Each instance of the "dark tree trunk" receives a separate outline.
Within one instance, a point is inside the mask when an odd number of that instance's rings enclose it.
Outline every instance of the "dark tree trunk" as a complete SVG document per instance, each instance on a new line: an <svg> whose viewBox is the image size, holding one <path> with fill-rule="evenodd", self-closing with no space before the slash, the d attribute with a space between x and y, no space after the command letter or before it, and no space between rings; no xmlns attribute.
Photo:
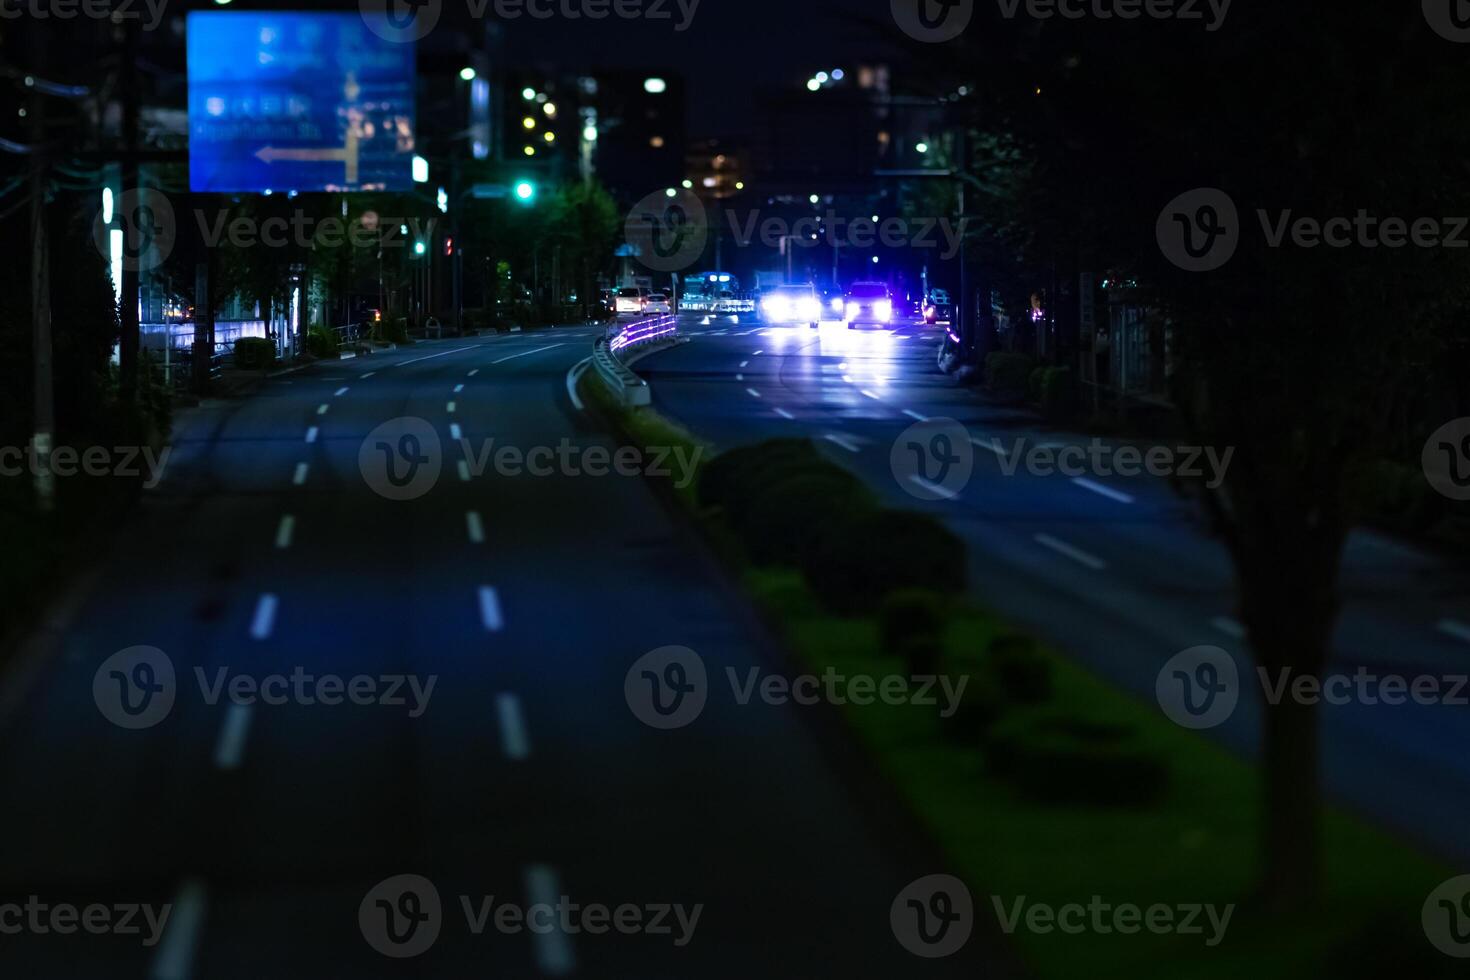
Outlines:
<svg viewBox="0 0 1470 980"><path fill-rule="evenodd" d="M1272 541L1272 546L1239 563L1241 610L1258 662L1274 686L1282 678L1321 677L1330 655L1331 636L1337 613L1336 587L1343 532L1317 527L1297 535L1255 536L1256 540ZM1262 751L1261 897L1270 911L1291 912L1312 908L1320 895L1322 879L1322 795L1320 783L1320 720L1316 704L1293 699L1289 683L1277 705L1266 699Z"/></svg>

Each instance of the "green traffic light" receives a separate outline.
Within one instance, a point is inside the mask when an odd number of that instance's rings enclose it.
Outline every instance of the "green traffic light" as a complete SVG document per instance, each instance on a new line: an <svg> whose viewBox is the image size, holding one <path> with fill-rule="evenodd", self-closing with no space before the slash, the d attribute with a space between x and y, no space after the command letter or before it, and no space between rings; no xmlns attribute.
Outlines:
<svg viewBox="0 0 1470 980"><path fill-rule="evenodd" d="M426 252L426 244L421 241L415 243L414 249L416 255L423 256Z"/></svg>
<svg viewBox="0 0 1470 980"><path fill-rule="evenodd" d="M528 202L535 198L536 190L535 185L528 181L521 181L516 184L514 188L514 192L517 199L523 202Z"/></svg>

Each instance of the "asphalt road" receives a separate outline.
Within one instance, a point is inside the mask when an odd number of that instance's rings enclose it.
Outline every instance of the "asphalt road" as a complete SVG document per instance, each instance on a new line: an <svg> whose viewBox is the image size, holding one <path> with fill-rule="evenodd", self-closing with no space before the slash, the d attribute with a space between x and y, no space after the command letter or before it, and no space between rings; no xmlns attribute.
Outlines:
<svg viewBox="0 0 1470 980"><path fill-rule="evenodd" d="M1224 648L1240 665L1246 681L1253 668L1234 609L1233 571L1223 545L1208 534L1196 507L1158 477L1035 475L1023 466L1006 475L1015 446L1088 446L1089 437L1053 430L1025 411L988 404L938 370L936 360L943 329L905 322L890 329L766 326L743 317L688 315L681 318L692 343L646 358L637 367L653 387L655 407L723 448L779 436L809 435L836 461L858 473L892 505L935 513L969 543L974 596L1055 642L1101 675L1154 705L1160 668L1180 652L1202 645ZM1470 672L1470 579L1465 569L1377 534L1359 531L1349 541L1342 578L1343 607L1334 643L1333 674L1438 678L1442 694L1460 704L1326 704L1322 706L1325 782L1335 798L1451 860L1470 860L1462 815L1470 809L1470 711L1459 678ZM908 428L925 420L954 419L966 429L974 473L957 488L916 484L911 467L893 466L893 450ZM1260 685L1242 681L1239 705L1211 734L1245 755L1256 751L1260 726Z"/></svg>
<svg viewBox="0 0 1470 980"><path fill-rule="evenodd" d="M613 447L572 401L566 375L590 352L591 330L568 330L431 344L280 376L244 400L208 403L181 416L165 478L67 603L52 644L39 643L9 680L12 704L0 743L0 928L6 903L172 906L156 937L23 928L0 936L0 972L14 977L204 977L548 976L631 977L999 976L983 937L949 960L919 960L900 947L889 925L890 904L911 879L945 869L812 708L737 703L722 673L779 670L769 640L705 554L640 476L507 475L478 465L485 447ZM696 650L712 675L707 706L688 728L661 731L639 720L625 695L625 676L642 655L671 644ZM520 907L558 900L630 907L623 932L473 930L486 897ZM349 688L371 703L331 705L289 694L282 704L233 705L217 685L299 675L341 678L341 686L303 689L340 699ZM359 922L363 906L372 927L440 929L430 949L409 960L380 954ZM706 340L662 362L673 375L686 363L734 361L752 339ZM758 408L709 383L714 402L743 432ZM436 918L421 883L374 890L399 874L428 878L443 907ZM659 905L703 906L690 929ZM378 428L403 417L423 420L426 433ZM687 382L659 390L676 405L696 392ZM160 650L126 662L110 659L139 645ZM880 413L856 402L853 418ZM771 356L753 374L780 370Z"/></svg>

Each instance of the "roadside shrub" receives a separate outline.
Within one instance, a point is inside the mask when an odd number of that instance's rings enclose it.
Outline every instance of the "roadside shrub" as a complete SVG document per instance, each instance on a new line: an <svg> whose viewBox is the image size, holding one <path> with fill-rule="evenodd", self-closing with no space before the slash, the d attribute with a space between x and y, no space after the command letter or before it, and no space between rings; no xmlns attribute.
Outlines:
<svg viewBox="0 0 1470 980"><path fill-rule="evenodd" d="M236 342L234 349L236 367L245 370L266 370L274 365L276 358L274 342L265 338L242 338Z"/></svg>
<svg viewBox="0 0 1470 980"><path fill-rule="evenodd" d="M1133 726L1109 720L1079 716L1046 709L1032 709L1010 713L995 724L987 736L985 750L990 769L1031 799L1048 804L1144 807L1159 801L1171 778L1165 761L1142 744Z"/></svg>
<svg viewBox="0 0 1470 980"><path fill-rule="evenodd" d="M380 329L380 335L385 343L404 345L409 343L408 327L406 318L396 318L384 321L378 325Z"/></svg>
<svg viewBox="0 0 1470 980"><path fill-rule="evenodd" d="M982 743L986 735L1005 713L1005 698L992 681L984 672L958 670L950 661L942 661L941 670L957 685L962 677L967 678L963 692L953 714L939 719L940 735L947 740L973 747Z"/></svg>
<svg viewBox="0 0 1470 980"><path fill-rule="evenodd" d="M320 329L313 329L306 334L305 345L307 352L314 357L321 359L333 359L338 357L336 334L332 331Z"/></svg>
<svg viewBox="0 0 1470 980"><path fill-rule="evenodd" d="M913 588L949 595L964 591L967 575L965 544L936 519L927 515L883 509L856 519L849 528L828 534L804 570L810 585L827 608L840 614L856 614L872 610L890 592Z"/></svg>
<svg viewBox="0 0 1470 980"><path fill-rule="evenodd" d="M1053 367L1046 369L1041 384L1040 401L1043 413L1049 419L1055 421L1063 421L1071 418L1075 411L1077 402L1076 382L1070 367Z"/></svg>
<svg viewBox="0 0 1470 980"><path fill-rule="evenodd" d="M872 510L876 506L871 494L854 475L834 464L817 462L808 464L795 464L789 475L781 476L737 500L727 510L729 521L744 537L751 558L761 564L785 564L800 568L810 562L827 535L851 526L854 519Z"/></svg>
<svg viewBox="0 0 1470 980"><path fill-rule="evenodd" d="M698 498L701 507L731 509L732 504L748 499L772 470L824 462L810 439L777 439L754 445L726 450L707 462L701 471Z"/></svg>
<svg viewBox="0 0 1470 980"><path fill-rule="evenodd" d="M1002 397L1018 399L1023 398L1027 391L1030 376L1035 366L1034 361L1031 357L1021 354L1006 352L992 352L986 356L985 367L985 386L993 393Z"/></svg>
<svg viewBox="0 0 1470 980"><path fill-rule="evenodd" d="M1035 643L1030 637L1018 634L1003 634L992 639L987 649L986 666L998 687L1010 701L1020 704L1036 704L1048 700L1052 693L1051 666L1036 648Z"/></svg>
<svg viewBox="0 0 1470 980"><path fill-rule="evenodd" d="M1027 400L1033 403L1040 403L1042 399L1045 379L1048 369L1044 367L1036 367L1031 371L1027 381Z"/></svg>
<svg viewBox="0 0 1470 980"><path fill-rule="evenodd" d="M905 643L921 638L937 639L943 636L946 623L946 610L943 598L931 591L919 589L904 589L889 593L882 599L877 610L878 632L882 652L892 655L898 653Z"/></svg>

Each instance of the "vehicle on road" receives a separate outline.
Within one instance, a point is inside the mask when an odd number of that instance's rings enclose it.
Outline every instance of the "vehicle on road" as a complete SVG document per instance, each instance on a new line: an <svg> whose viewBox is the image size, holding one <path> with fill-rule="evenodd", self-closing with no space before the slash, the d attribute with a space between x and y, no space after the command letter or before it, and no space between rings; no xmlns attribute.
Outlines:
<svg viewBox="0 0 1470 980"><path fill-rule="evenodd" d="M799 285L782 285L771 288L762 297L759 308L762 321L769 324L806 324L814 329L818 327L822 311L821 302L813 285L808 283Z"/></svg>
<svg viewBox="0 0 1470 980"><path fill-rule="evenodd" d="M644 312L650 314L672 314L673 308L670 299L665 293L654 293L649 295L644 305Z"/></svg>
<svg viewBox="0 0 1470 980"><path fill-rule="evenodd" d="M880 282L858 282L851 285L845 297L845 320L850 330L862 325L888 326L893 318L893 303L891 294L887 285Z"/></svg>
<svg viewBox="0 0 1470 980"><path fill-rule="evenodd" d="M935 288L930 290L922 305L922 315L926 324L932 325L942 322L953 322L954 310L952 302L946 290Z"/></svg>
<svg viewBox="0 0 1470 980"><path fill-rule="evenodd" d="M649 291L641 287L623 287L618 290L615 301L615 311L617 316L640 316L645 313L649 297Z"/></svg>

